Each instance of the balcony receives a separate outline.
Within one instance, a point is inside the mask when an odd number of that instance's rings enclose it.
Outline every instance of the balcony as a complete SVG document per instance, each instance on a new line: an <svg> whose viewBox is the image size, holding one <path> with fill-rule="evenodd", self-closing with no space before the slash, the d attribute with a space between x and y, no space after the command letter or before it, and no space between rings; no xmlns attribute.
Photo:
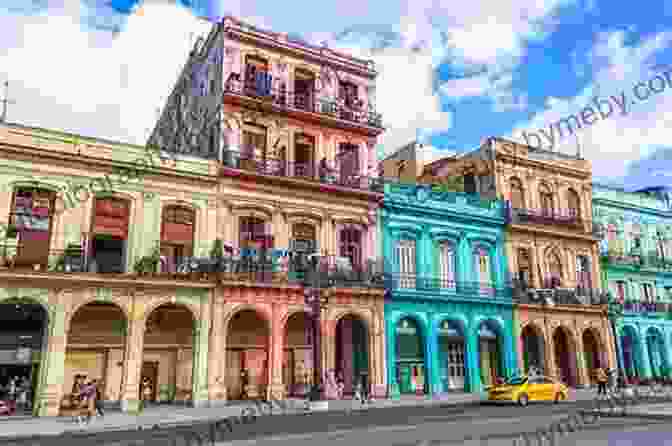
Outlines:
<svg viewBox="0 0 672 446"><path fill-rule="evenodd" d="M337 99L324 100L316 98L314 93L290 93L284 90L270 88L266 85L261 85L254 83L241 81L238 74L232 74L224 85L224 94L242 97L271 105L281 110L312 114L361 126L371 127L377 129L383 129L381 114L371 109L365 110L360 100L355 99L348 101Z"/></svg>
<svg viewBox="0 0 672 446"><path fill-rule="evenodd" d="M672 312L672 304L668 303L659 302L655 302L637 301L630 300L622 303L624 312L633 313L654 313L663 314L667 313Z"/></svg>
<svg viewBox="0 0 672 446"><path fill-rule="evenodd" d="M570 210L565 210L561 211L557 210L542 209L511 208L509 214L510 224L529 224L552 225L560 225L575 228L583 228L584 221Z"/></svg>
<svg viewBox="0 0 672 446"><path fill-rule="evenodd" d="M642 253L641 250L632 250L628 253L620 250L611 250L601 255L601 259L611 265L621 265L632 266L638 268L642 268L664 270L668 270L672 269L672 258L665 257L654 251L646 252Z"/></svg>
<svg viewBox="0 0 672 446"><path fill-rule="evenodd" d="M547 288L531 288L525 280L512 279L513 299L520 303L555 305L606 305L608 302L608 295L604 290L585 287L566 288L556 287L551 288L549 283Z"/></svg>
<svg viewBox="0 0 672 446"><path fill-rule="evenodd" d="M458 281L451 279L433 276L421 276L413 274L400 274L388 274L388 287L394 290L434 291L443 292L479 298L497 298L502 299L511 298L512 294L512 288L506 285L497 287L492 283L487 283L463 281Z"/></svg>
<svg viewBox="0 0 672 446"><path fill-rule="evenodd" d="M232 150L225 150L223 161L224 175L232 175L226 169L274 177L286 177L303 180L325 185L330 185L371 192L383 193L383 186L380 180L356 173L330 168L320 168L318 164L292 162L279 158L254 155L253 148L244 148L243 152Z"/></svg>

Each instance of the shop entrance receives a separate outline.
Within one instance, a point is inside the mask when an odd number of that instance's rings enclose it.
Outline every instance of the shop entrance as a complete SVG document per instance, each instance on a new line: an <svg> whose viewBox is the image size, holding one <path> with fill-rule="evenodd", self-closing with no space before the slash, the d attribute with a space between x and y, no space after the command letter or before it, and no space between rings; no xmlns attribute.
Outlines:
<svg viewBox="0 0 672 446"><path fill-rule="evenodd" d="M427 386L425 362L423 343L418 328L417 323L411 318L405 318L401 320L396 328L397 346L396 370L400 393L405 394L422 394L428 391Z"/></svg>
<svg viewBox="0 0 672 446"><path fill-rule="evenodd" d="M47 316L42 306L38 304L18 301L10 301L0 305L0 416L21 415L30 415L34 412L38 387L40 383L40 364L45 338L44 334L46 330Z"/></svg>

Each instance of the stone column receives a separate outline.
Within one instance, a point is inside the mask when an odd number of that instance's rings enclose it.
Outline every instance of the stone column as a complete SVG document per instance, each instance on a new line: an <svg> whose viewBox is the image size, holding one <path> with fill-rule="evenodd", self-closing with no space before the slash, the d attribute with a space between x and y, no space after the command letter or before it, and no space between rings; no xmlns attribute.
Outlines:
<svg viewBox="0 0 672 446"><path fill-rule="evenodd" d="M65 354L67 342L67 335L65 327L66 314L65 307L60 296L58 295L48 310L48 322L46 348L42 353L44 356L41 361L42 372L44 377L38 392L33 413L39 416L58 416L61 400L65 392L63 388L64 376Z"/></svg>
<svg viewBox="0 0 672 446"><path fill-rule="evenodd" d="M555 360L555 344L552 337L553 333L552 329L550 327L544 326L544 340L545 344L544 351L545 355L544 360L546 369L545 374L558 380L561 378L558 376L558 372Z"/></svg>
<svg viewBox="0 0 672 446"><path fill-rule="evenodd" d="M650 357L647 339L646 336L646 328L640 328L638 333L640 352L641 350L641 366L638 371L644 379L651 379L653 375L651 370Z"/></svg>
<svg viewBox="0 0 672 446"><path fill-rule="evenodd" d="M227 397L224 376L225 371L224 364L226 356L226 334L223 326L225 301L222 294L222 289L218 287L212 291L213 295L213 307L211 312L212 318L212 322L210 327L209 346L208 382L210 405L223 405Z"/></svg>
<svg viewBox="0 0 672 446"><path fill-rule="evenodd" d="M284 332L282 324L282 318L283 314L281 305L275 302L272 305L272 315L270 339L270 350L269 354L270 372L270 377L269 396L278 399L284 399L286 394L283 382L283 374Z"/></svg>
<svg viewBox="0 0 672 446"><path fill-rule="evenodd" d="M576 344L576 351L572 358L575 365L574 369L577 376L577 387L587 388L590 387L591 382L590 377L590 372L587 368L584 358L585 346L584 347L582 337L577 333L572 333Z"/></svg>
<svg viewBox="0 0 672 446"><path fill-rule="evenodd" d="M463 284L466 282L470 281L470 276L472 271L471 262L471 257L469 253L469 243L466 237L466 234L462 233L459 240L458 244L457 257L457 276L456 278L458 282Z"/></svg>
<svg viewBox="0 0 672 446"><path fill-rule="evenodd" d="M437 395L442 393L440 375L440 358L438 340L438 332L433 315L428 314L428 318L427 331L428 329L427 341L429 353L427 364L429 371L429 390L431 395Z"/></svg>
<svg viewBox="0 0 672 446"><path fill-rule="evenodd" d="M205 407L209 404L208 383L208 362L210 326L211 313L210 300L207 295L201 296L200 317L195 323L193 346L192 394L192 399L194 407Z"/></svg>
<svg viewBox="0 0 672 446"><path fill-rule="evenodd" d="M125 339L125 348L122 375L123 387L122 385L121 406L123 412L137 412L140 406L139 395L140 380L144 342L144 305L139 304L135 295L131 295L132 302L127 335Z"/></svg>
<svg viewBox="0 0 672 446"><path fill-rule="evenodd" d="M397 381L397 373L396 360L397 356L396 347L396 325L398 321L392 323L393 319L387 319L385 325L390 328L385 330L385 334L387 346L388 383L388 398L398 399L400 395L399 383Z"/></svg>
<svg viewBox="0 0 672 446"><path fill-rule="evenodd" d="M371 320L372 333L370 334L371 338L371 350L372 372L375 377L373 392L374 398L385 398L386 394L387 384L385 344L384 317L383 311L375 311Z"/></svg>
<svg viewBox="0 0 672 446"><path fill-rule="evenodd" d="M468 329L465 337L466 355L466 366L468 378L468 391L472 393L482 392L482 386L480 374L479 354L478 335L478 328L473 329L469 330Z"/></svg>

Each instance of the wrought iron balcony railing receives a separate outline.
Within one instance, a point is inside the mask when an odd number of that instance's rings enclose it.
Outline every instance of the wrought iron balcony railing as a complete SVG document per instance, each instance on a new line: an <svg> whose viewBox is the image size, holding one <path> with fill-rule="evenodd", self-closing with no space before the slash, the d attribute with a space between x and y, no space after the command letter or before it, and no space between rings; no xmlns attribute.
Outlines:
<svg viewBox="0 0 672 446"><path fill-rule="evenodd" d="M356 98L348 99L318 99L315 93L290 93L285 90L270 88L266 85L241 81L236 74L232 74L225 84L224 94L231 94L266 101L270 104L288 110L302 111L316 114L360 125L383 129L381 114L372 109L366 110L362 105L362 101Z"/></svg>
<svg viewBox="0 0 672 446"><path fill-rule="evenodd" d="M440 291L451 292L463 295L474 296L486 296L498 298L510 298L512 295L512 287L507 284L503 286L497 286L490 282L482 282L460 281L444 277L430 276L423 276L412 274L401 274L397 273L388 275L388 287L395 290Z"/></svg>
<svg viewBox="0 0 672 446"><path fill-rule="evenodd" d="M601 256L603 261L613 265L630 265L644 268L665 269L672 269L672 258L663 256L654 251L647 252L643 252L640 250L635 250L628 253L621 251L611 250L601 254Z"/></svg>
<svg viewBox="0 0 672 446"><path fill-rule="evenodd" d="M327 185L333 185L367 191L383 193L383 186L381 181L355 172L334 169L330 167L322 167L317 163L309 163L291 162L281 158L255 155L253 149L247 150L242 152L231 150L224 150L223 167L265 175L280 177L289 177L312 181Z"/></svg>
<svg viewBox="0 0 672 446"><path fill-rule="evenodd" d="M604 305L608 303L608 295L604 290L585 287L564 288L560 286L552 288L531 288L526 280L512 279L513 295L513 299L522 303L550 303L562 305Z"/></svg>
<svg viewBox="0 0 672 446"><path fill-rule="evenodd" d="M638 313L667 313L672 311L672 304L663 302L653 302L629 300L622 302L623 310L627 312Z"/></svg>
<svg viewBox="0 0 672 446"><path fill-rule="evenodd" d="M535 209L517 208L510 208L509 218L512 224L529 224L562 225L579 228L583 226L583 221L580 217L570 210Z"/></svg>

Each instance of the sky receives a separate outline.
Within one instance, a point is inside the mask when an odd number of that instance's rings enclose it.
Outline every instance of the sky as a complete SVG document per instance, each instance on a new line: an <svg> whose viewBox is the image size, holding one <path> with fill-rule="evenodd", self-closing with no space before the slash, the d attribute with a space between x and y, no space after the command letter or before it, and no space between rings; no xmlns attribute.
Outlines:
<svg viewBox="0 0 672 446"><path fill-rule="evenodd" d="M0 82L9 81L8 121L143 145L197 36L207 34L214 21L229 13L262 28L294 34L313 44L327 43L329 47L374 60L378 71L376 104L387 130L380 139L380 152L389 153L417 138L431 147L433 158L474 150L488 137L497 136L564 153L581 155L592 162L595 181L633 188L672 184L672 142L669 137L672 124L672 2L644 0L625 6L603 0L472 0L465 2L426 0L319 1L278 0L1 0L0 5ZM563 125L574 115L584 123L571 134ZM626 107L618 107L622 97Z"/></svg>

